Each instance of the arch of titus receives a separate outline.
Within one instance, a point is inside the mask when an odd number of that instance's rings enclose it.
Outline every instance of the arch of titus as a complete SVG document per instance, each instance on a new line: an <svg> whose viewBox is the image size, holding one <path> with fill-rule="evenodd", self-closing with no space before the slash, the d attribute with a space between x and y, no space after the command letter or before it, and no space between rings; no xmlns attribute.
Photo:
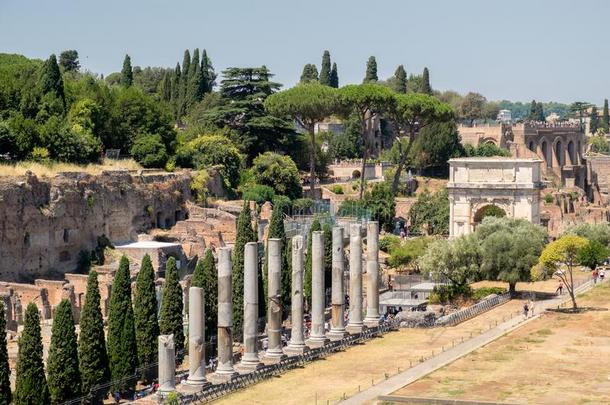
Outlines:
<svg viewBox="0 0 610 405"><path fill-rule="evenodd" d="M449 181L447 185L449 199L450 213L449 232L451 238L471 233L487 207L492 206L498 207L505 211L507 217L526 219L537 225L540 221L540 191L542 187L541 176L541 159L509 158L491 157L493 158L464 158L450 159Z"/></svg>

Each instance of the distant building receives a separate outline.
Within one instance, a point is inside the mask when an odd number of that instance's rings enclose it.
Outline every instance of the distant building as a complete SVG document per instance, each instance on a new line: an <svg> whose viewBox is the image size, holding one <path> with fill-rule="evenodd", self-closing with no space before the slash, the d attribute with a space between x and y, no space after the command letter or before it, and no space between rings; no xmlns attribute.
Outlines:
<svg viewBox="0 0 610 405"><path fill-rule="evenodd" d="M497 116L497 121L501 122L502 123L511 123L512 121L512 115L511 110L509 110L503 109L505 110L500 110Z"/></svg>

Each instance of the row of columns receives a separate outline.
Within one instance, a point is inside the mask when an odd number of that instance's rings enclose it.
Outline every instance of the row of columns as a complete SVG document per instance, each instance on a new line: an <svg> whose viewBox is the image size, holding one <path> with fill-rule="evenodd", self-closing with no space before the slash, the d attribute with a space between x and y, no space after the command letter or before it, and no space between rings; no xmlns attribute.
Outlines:
<svg viewBox="0 0 610 405"><path fill-rule="evenodd" d="M345 305L344 282L345 263L344 250L344 227L334 227L332 231L332 264L331 327L327 334L325 328L324 235L322 231L313 231L311 248L312 262L312 287L311 334L305 342L303 328L303 286L304 264L303 255L304 245L302 236L292 237L292 266L291 313L292 325L291 338L286 348L282 348L281 334L282 320L281 289L281 240L271 238L268 242L267 336L268 347L263 357L259 358L257 342L258 294L258 247L256 241L245 244L244 259L244 319L243 330L244 352L239 364L233 366L232 307L232 273L231 248L219 248L218 285L218 365L215 372L206 377L204 292L201 288L191 287L189 291L189 374L187 384L202 388L211 382L218 383L228 381L238 373L247 373L259 369L265 363L277 363L287 356L299 355L313 348L320 347L332 340L340 340L348 334L360 333L365 328L379 326L379 301L378 222L371 221L367 225L367 301L366 316L363 320L362 256L361 225L356 223L350 225L349 289L350 307L347 325L345 325ZM160 335L159 340L159 392L175 391L175 351L173 335Z"/></svg>

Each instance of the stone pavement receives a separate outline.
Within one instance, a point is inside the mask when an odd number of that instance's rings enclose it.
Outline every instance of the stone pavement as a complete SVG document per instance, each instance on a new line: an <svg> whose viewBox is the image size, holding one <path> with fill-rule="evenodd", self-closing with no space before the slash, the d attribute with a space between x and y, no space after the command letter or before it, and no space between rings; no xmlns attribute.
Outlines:
<svg viewBox="0 0 610 405"><path fill-rule="evenodd" d="M567 293L562 296L543 301L536 302L536 314L532 317L525 319L521 316L517 316L484 332L413 367L338 403L346 405L358 405L374 400L381 395L388 395L409 384L439 369L493 341L525 324L537 319L547 309L556 307L570 298ZM589 281L579 286L576 290L576 294L582 293L593 287L593 283Z"/></svg>

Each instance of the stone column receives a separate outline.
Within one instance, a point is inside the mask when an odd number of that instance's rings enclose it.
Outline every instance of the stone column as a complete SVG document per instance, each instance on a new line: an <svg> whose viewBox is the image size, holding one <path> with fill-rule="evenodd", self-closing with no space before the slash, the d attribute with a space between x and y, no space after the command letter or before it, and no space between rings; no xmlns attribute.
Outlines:
<svg viewBox="0 0 610 405"><path fill-rule="evenodd" d="M173 335L160 335L158 338L158 369L159 385L158 392L161 394L172 392L176 390L175 377L175 353L174 336Z"/></svg>
<svg viewBox="0 0 610 405"><path fill-rule="evenodd" d="M268 347L262 360L268 364L276 363L286 357L283 352L281 338L282 316L281 276L282 255L281 243L281 239L275 238L268 239L268 261L267 265L268 269L267 308L267 329Z"/></svg>
<svg viewBox="0 0 610 405"><path fill-rule="evenodd" d="M306 343L310 348L320 347L327 343L329 339L325 336L325 294L324 271L324 240L322 231L314 231L312 234L312 246L310 247L312 258L312 289L311 293L312 297L311 322L311 333L309 338Z"/></svg>
<svg viewBox="0 0 610 405"><path fill-rule="evenodd" d="M344 229L341 227L333 227L332 234L332 294L331 298L332 306L331 313L332 317L331 322L331 328L327 336L332 340L339 340L348 335L345 328L344 311L345 304L344 281L344 277L345 261L343 245Z"/></svg>
<svg viewBox="0 0 610 405"><path fill-rule="evenodd" d="M245 244L244 257L244 322L243 331L244 353L240 362L236 367L237 371L241 373L246 373L254 371L263 366L259 359L258 354L257 338L258 334L257 326L258 314L258 258L258 242L249 242Z"/></svg>
<svg viewBox="0 0 610 405"><path fill-rule="evenodd" d="M284 352L289 355L297 355L302 354L309 349L305 344L303 330L303 283L303 237L299 235L292 238L292 279L291 302L291 320L292 324L291 339Z"/></svg>
<svg viewBox="0 0 610 405"><path fill-rule="evenodd" d="M379 326L380 321L379 306L379 265L378 260L379 250L378 246L379 234L379 225L377 221L369 221L367 225L367 298L367 313L363 323L368 327L372 327Z"/></svg>
<svg viewBox="0 0 610 405"><path fill-rule="evenodd" d="M204 290L199 287L190 287L188 296L189 298L189 352L189 375L187 381L188 385L202 386L208 384L205 375L206 362L205 359L205 318L204 295Z"/></svg>
<svg viewBox="0 0 610 405"><path fill-rule="evenodd" d="M232 272L231 249L227 247L223 247L219 249L218 267L218 326L217 330L218 360L217 370L209 378L211 382L218 383L229 381L236 373L233 367L233 349L232 328L233 324L232 315Z"/></svg>
<svg viewBox="0 0 610 405"><path fill-rule="evenodd" d="M362 319L362 257L361 234L361 226L358 222L350 225L350 258L349 262L350 284L349 320L346 329L350 334L361 333L364 327Z"/></svg>

